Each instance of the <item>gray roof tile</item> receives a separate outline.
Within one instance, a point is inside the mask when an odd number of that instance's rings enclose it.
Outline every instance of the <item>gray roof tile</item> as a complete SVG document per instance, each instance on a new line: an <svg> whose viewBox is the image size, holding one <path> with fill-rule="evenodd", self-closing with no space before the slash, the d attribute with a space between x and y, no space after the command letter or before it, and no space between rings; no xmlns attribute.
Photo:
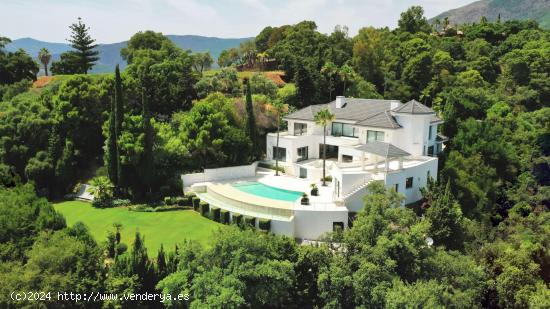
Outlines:
<svg viewBox="0 0 550 309"><path fill-rule="evenodd" d="M389 143L378 141L372 141L365 144L355 147L355 149L368 153L374 154L386 158L392 158L408 156L411 154L394 145Z"/></svg>
<svg viewBox="0 0 550 309"><path fill-rule="evenodd" d="M419 114L435 114L434 110L426 106L415 100L412 100L393 110L394 112L398 113Z"/></svg>
<svg viewBox="0 0 550 309"><path fill-rule="evenodd" d="M325 104L312 105L299 110L286 116L285 119L292 119L313 121L316 113L323 108L328 108L331 113L335 114L336 121L349 121L359 125L389 128L399 128L400 126L390 113L388 112L391 108L391 100L369 99L345 98L345 105L341 108L336 108L336 104L335 101Z"/></svg>

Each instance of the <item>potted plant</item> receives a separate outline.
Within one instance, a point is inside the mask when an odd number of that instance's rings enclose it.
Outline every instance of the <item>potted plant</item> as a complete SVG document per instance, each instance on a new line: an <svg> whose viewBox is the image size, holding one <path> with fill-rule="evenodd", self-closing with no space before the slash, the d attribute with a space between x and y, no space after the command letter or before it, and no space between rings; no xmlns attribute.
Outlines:
<svg viewBox="0 0 550 309"><path fill-rule="evenodd" d="M307 193L303 193L301 200L301 205L309 205L309 199Z"/></svg>
<svg viewBox="0 0 550 309"><path fill-rule="evenodd" d="M316 184L314 183L312 183L311 186L311 195L314 196L318 196L319 194L318 188Z"/></svg>

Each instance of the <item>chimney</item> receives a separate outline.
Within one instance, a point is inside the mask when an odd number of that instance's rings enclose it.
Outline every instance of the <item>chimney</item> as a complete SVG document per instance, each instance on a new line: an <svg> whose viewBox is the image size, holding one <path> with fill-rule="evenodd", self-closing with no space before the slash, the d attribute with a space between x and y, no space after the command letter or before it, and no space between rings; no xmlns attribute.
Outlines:
<svg viewBox="0 0 550 309"><path fill-rule="evenodd" d="M342 108L345 104L345 96L337 96L336 99L335 104L337 109L338 108Z"/></svg>
<svg viewBox="0 0 550 309"><path fill-rule="evenodd" d="M400 101L396 100L392 100L390 106L390 110L393 110L401 106L403 104Z"/></svg>

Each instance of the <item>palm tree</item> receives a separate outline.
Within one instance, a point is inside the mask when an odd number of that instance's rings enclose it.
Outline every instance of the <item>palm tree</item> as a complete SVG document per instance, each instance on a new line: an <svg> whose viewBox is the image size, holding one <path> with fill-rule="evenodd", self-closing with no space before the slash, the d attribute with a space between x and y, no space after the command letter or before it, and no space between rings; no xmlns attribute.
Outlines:
<svg viewBox="0 0 550 309"><path fill-rule="evenodd" d="M100 200L105 200L111 198L113 195L114 190L114 186L111 182L108 177L102 176L93 178L90 182L90 186L87 190L87 192L93 195L94 199Z"/></svg>
<svg viewBox="0 0 550 309"><path fill-rule="evenodd" d="M268 57L268 53L266 52L260 52L262 53L258 53L256 57L258 58L260 65L260 71L262 71L264 70L265 62L266 61Z"/></svg>
<svg viewBox="0 0 550 309"><path fill-rule="evenodd" d="M47 48L43 48L39 51L38 56L38 58L40 62L44 65L45 72L45 76L48 76L48 65L51 59L51 55Z"/></svg>
<svg viewBox="0 0 550 309"><path fill-rule="evenodd" d="M339 73L339 74L344 84L343 90L343 94L345 95L346 87L346 83L352 80L355 74L355 73L352 67L346 64L345 64L340 68Z"/></svg>
<svg viewBox="0 0 550 309"><path fill-rule="evenodd" d="M332 99L332 91L334 88L334 75L338 72L338 68L337 67L333 62L329 61L323 65L323 66L320 71L321 74L325 75L328 80L329 84L329 101L333 100Z"/></svg>
<svg viewBox="0 0 550 309"><path fill-rule="evenodd" d="M318 126L319 125L323 126L323 174L322 185L326 187L326 138L327 126L335 119L335 115L330 112L326 107L318 112L317 113L314 117L315 122Z"/></svg>
<svg viewBox="0 0 550 309"><path fill-rule="evenodd" d="M276 146L277 152L279 148L279 135L280 131L281 117L285 109L285 105L281 102L277 100L273 103L273 107L276 114L277 129ZM279 159L278 155L273 157L275 157L275 163L276 176L279 176L279 172L278 163Z"/></svg>

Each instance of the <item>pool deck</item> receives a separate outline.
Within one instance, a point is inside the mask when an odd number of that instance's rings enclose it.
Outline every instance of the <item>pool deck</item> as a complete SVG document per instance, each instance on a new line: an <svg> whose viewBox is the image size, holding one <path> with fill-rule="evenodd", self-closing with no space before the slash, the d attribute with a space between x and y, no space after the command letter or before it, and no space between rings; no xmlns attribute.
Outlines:
<svg viewBox="0 0 550 309"><path fill-rule="evenodd" d="M310 195L312 181L282 174L276 176L273 170L259 168L256 173L256 177L250 177L212 182L196 183L193 187L208 187L234 200L241 201L248 203L283 209L322 211L347 211L347 208L342 205L338 205L333 202L332 192L333 192L330 181L326 186L322 186L321 182L316 183L319 190L319 196L312 196ZM301 205L299 199L295 202L284 201L266 198L247 193L230 186L240 182L258 182L268 186L293 191L307 192L310 201L310 205Z"/></svg>

